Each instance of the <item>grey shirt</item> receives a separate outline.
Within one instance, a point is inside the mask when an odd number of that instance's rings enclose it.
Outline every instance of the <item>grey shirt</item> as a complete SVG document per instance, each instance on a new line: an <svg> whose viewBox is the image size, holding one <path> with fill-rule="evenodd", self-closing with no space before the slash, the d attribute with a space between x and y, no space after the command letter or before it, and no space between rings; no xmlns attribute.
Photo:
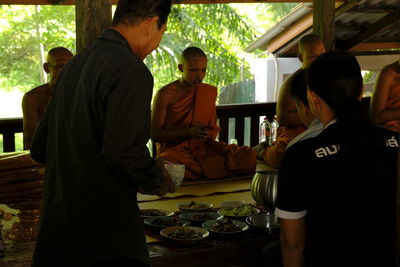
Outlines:
<svg viewBox="0 0 400 267"><path fill-rule="evenodd" d="M149 260L144 231L136 199L137 190L139 186L149 190L159 188L163 181L162 171L150 156L146 145L150 137L150 108L153 84L153 77L147 67L131 50L126 40L117 32L111 29L106 31L89 47L70 60L60 73L52 99L40 122L31 147L31 154L34 159L45 163L45 174L44 193L39 234L34 256L33 266L89 266L101 261L116 257L131 257L145 262Z"/></svg>

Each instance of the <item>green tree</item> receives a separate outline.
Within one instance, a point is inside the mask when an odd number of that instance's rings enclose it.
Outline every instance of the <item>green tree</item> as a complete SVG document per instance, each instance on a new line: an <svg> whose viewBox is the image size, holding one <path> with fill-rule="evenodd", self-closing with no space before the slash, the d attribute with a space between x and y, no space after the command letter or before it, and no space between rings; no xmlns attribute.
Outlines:
<svg viewBox="0 0 400 267"><path fill-rule="evenodd" d="M252 4L231 4L231 6L235 8L240 15L246 17L251 18L251 25L255 30L257 35L260 35L264 33L278 22L283 18L290 13L291 10L300 3L254 3Z"/></svg>
<svg viewBox="0 0 400 267"><path fill-rule="evenodd" d="M179 76L177 66L181 52L188 46L196 46L202 48L209 58L208 72L205 81L220 87L239 80L244 75L249 77L249 71L248 66L243 68L240 54L244 47L255 38L255 33L248 18L239 15L232 6L223 4L215 4L211 5L175 5L170 16L168 23L168 31L165 33L159 48L147 60L148 64L152 70L156 77L156 89L165 84L171 82Z"/></svg>
<svg viewBox="0 0 400 267"><path fill-rule="evenodd" d="M0 69L1 73L0 84L0 88L9 90L18 89L24 92L43 83L43 75L42 64L47 51L56 46L64 46L75 52L75 22L74 7L68 6L8 6L4 5L0 7L0 16L2 19L0 37Z"/></svg>
<svg viewBox="0 0 400 267"><path fill-rule="evenodd" d="M154 74L155 78L155 87L156 89L180 76L177 67L179 56L184 49L189 46L197 46L203 49L209 57L209 71L205 81L220 87L245 79L251 78L248 65L243 59L243 49L256 38L258 32L254 18L250 18L241 13L245 4L239 7L231 4L220 4L198 5L193 4L189 5L174 5L168 24L168 30L165 34L159 48L148 57L146 62ZM75 15L73 6L15 6L1 5L0 10L0 73L0 89L13 90L17 89L25 92L43 83L43 76L42 65L46 52L53 47L63 46L68 48L75 53ZM257 16L269 22L282 17L294 4L280 4L281 6L274 4L246 4L248 10L256 10Z"/></svg>

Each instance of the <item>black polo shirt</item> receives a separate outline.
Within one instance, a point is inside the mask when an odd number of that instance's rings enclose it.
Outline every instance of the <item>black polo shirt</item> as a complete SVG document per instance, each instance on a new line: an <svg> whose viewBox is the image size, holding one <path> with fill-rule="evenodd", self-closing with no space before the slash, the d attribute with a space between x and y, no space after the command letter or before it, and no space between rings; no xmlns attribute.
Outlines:
<svg viewBox="0 0 400 267"><path fill-rule="evenodd" d="M289 219L294 219L306 216L306 266L394 266L396 193L398 138L398 134L373 125L369 127L369 145L364 145L360 142L356 142L348 146L343 146L343 135L348 134L336 123L332 123L315 138L299 142L288 149L283 160L279 173L277 207L276 212L279 217Z"/></svg>

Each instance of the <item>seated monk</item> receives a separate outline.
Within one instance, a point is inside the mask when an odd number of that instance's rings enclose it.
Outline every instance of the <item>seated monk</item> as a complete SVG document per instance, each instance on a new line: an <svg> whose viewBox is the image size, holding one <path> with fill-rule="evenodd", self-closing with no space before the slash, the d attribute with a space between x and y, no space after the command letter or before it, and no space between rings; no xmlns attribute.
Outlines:
<svg viewBox="0 0 400 267"><path fill-rule="evenodd" d="M373 93L371 98L370 109L372 118L375 123L383 127L393 131L400 132L400 60L399 60L386 66L380 71L376 81Z"/></svg>
<svg viewBox="0 0 400 267"><path fill-rule="evenodd" d="M55 47L50 50L47 55L47 61L43 64L43 68L49 75L49 82L39 86L25 93L22 100L23 122L23 137L24 149L26 150L30 149L31 142L33 135L42 113L43 113L52 95L53 91L58 75L64 66L73 56L72 52L63 47Z"/></svg>
<svg viewBox="0 0 400 267"><path fill-rule="evenodd" d="M228 177L226 176L253 174L256 166L256 159L255 152L249 147L245 146L229 145L215 140L220 129L217 124L216 109L217 88L202 82L205 76L207 67L207 58L203 51L196 47L189 47L183 51L178 68L182 74L181 78L161 88L157 93L154 99L152 111L152 140L157 144L157 157L161 156L167 161L185 165L185 179L195 179L201 177L210 179Z"/></svg>
<svg viewBox="0 0 400 267"><path fill-rule="evenodd" d="M260 143L259 145L253 148L257 153L257 159L265 163L270 167L277 169L280 167L281 161L286 151L287 145L297 136L306 130L306 127L298 115L295 101L292 98L290 92L292 87L297 86L297 81L302 74L302 70L307 69L316 58L321 54L325 52L325 47L323 41L318 36L311 34L307 34L301 38L298 44L298 58L302 63L302 67L286 79L280 88L278 98L276 109L276 113L279 126L276 139L271 145L265 142Z"/></svg>

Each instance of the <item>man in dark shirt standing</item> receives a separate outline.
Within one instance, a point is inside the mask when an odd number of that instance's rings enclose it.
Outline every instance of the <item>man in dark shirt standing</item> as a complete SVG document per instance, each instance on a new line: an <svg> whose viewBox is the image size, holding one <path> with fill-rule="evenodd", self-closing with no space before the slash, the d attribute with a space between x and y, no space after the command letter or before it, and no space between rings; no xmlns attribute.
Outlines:
<svg viewBox="0 0 400 267"><path fill-rule="evenodd" d="M153 85L153 76L143 62L146 56L157 48L166 28L167 18L171 9L171 0L120 0L114 15L112 27L104 32L92 45L77 55L65 66L58 79L52 99L40 122L32 143L31 152L32 158L46 164L44 195L39 228L39 234L33 258L33 267L59 266L148 266L149 258L142 221L137 203L136 195L138 191L161 195L175 191L170 176L166 174L161 164L152 159L146 146L150 136L150 107Z"/></svg>

